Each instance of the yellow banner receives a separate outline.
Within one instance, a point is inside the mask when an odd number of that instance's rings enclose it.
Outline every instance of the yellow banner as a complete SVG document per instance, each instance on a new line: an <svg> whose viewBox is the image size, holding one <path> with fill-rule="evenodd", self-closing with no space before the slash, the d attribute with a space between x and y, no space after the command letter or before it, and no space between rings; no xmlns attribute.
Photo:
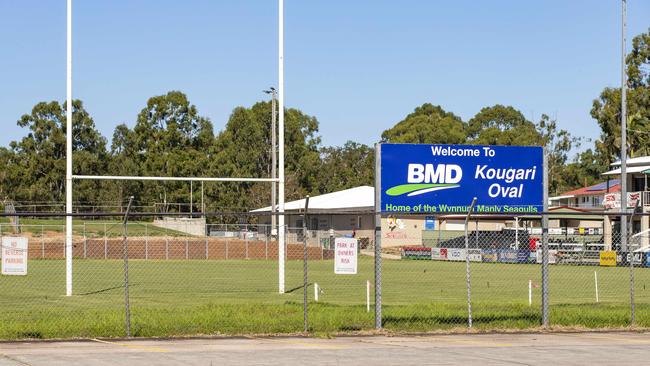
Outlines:
<svg viewBox="0 0 650 366"><path fill-rule="evenodd" d="M616 252L614 251L600 251L600 266L616 266Z"/></svg>

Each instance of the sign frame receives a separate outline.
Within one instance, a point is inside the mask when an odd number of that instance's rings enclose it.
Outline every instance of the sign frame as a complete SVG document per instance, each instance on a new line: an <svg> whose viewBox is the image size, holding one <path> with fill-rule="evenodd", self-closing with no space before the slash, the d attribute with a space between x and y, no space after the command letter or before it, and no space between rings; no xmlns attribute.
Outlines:
<svg viewBox="0 0 650 366"><path fill-rule="evenodd" d="M478 197L477 213L537 214L543 211L544 179L545 171L544 148L540 146L494 146L472 145L422 144L403 144L383 143L377 145L380 151L379 173L378 211L382 213L431 214L442 214L465 213L468 206L467 197ZM511 159L517 157L516 162Z"/></svg>

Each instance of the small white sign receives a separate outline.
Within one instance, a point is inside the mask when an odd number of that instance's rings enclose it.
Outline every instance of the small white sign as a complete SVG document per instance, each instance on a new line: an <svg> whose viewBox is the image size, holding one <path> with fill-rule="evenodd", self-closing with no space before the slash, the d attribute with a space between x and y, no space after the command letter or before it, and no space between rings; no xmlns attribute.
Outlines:
<svg viewBox="0 0 650 366"><path fill-rule="evenodd" d="M464 261L466 260L467 252L464 250L466 249L449 248L447 258L451 261Z"/></svg>
<svg viewBox="0 0 650 366"><path fill-rule="evenodd" d="M558 261L558 251L556 250L550 249L548 250L549 254L549 259L548 263L551 264L556 264ZM536 262L538 263L542 263L543 259L542 250L541 248L536 250Z"/></svg>
<svg viewBox="0 0 650 366"><path fill-rule="evenodd" d="M357 274L357 239L351 238L335 238L335 274Z"/></svg>
<svg viewBox="0 0 650 366"><path fill-rule="evenodd" d="M480 249L473 248L475 249L469 249L467 253L468 256L470 261L477 262L481 262L482 260L482 254Z"/></svg>
<svg viewBox="0 0 650 366"><path fill-rule="evenodd" d="M27 275L27 259L28 239L25 237L2 237L2 258L1 271L2 275Z"/></svg>

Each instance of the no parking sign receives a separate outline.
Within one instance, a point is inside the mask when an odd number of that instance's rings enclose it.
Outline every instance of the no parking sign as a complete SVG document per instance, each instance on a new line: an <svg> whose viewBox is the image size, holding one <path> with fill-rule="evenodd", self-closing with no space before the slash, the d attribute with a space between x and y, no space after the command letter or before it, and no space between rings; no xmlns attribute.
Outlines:
<svg viewBox="0 0 650 366"><path fill-rule="evenodd" d="M2 275L27 275L27 257L28 239L24 237L2 237L2 258L1 271Z"/></svg>

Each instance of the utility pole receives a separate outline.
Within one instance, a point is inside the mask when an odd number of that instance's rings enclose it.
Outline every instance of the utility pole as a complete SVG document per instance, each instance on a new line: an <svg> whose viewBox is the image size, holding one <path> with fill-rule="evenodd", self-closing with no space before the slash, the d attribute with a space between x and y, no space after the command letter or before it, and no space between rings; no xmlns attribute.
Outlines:
<svg viewBox="0 0 650 366"><path fill-rule="evenodd" d="M627 152L626 131L627 127L626 116L626 86L627 82L626 67L626 0L622 0L622 31L621 36L622 40L621 51L621 201L621 213L627 213L627 177L626 166ZM627 241L627 216L623 214L620 221L621 250L630 252Z"/></svg>
<svg viewBox="0 0 650 366"><path fill-rule="evenodd" d="M271 122L271 178L277 178L277 155L276 150L277 146L276 137L277 139L276 124L276 104L277 92L274 87L270 87L269 90L263 91L271 96L272 115ZM277 233L276 225L277 219L275 214L277 206L277 185L276 181L272 181L271 204L271 235L276 237Z"/></svg>

